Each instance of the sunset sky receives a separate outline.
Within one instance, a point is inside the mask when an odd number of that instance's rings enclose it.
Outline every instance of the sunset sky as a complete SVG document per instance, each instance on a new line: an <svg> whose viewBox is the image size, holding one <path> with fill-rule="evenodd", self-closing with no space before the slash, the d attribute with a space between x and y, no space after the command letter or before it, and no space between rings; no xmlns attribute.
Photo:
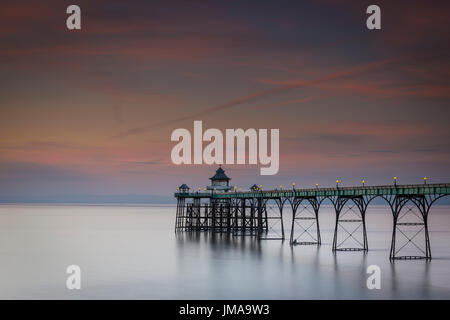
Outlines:
<svg viewBox="0 0 450 320"><path fill-rule="evenodd" d="M394 175L403 183L421 183L426 175L430 182L450 182L450 44L449 1L248 1L244 0L136 1L6 1L0 7L0 201L40 199L72 199L76 197L103 195L153 195L170 197L177 186L184 182L194 188L208 184L217 166L176 166L171 163L170 152L175 143L170 141L171 132L178 127L193 130L193 120L202 120L204 128L280 128L280 172L274 176L259 176L259 166L223 166L235 185L245 188L256 182L268 188L296 182L298 187L333 186L337 177L345 185L358 185L363 177L369 185L392 183ZM82 12L82 31L69 31L66 27L66 6L78 3ZM382 30L369 31L366 27L366 7L377 3L381 8Z"/></svg>

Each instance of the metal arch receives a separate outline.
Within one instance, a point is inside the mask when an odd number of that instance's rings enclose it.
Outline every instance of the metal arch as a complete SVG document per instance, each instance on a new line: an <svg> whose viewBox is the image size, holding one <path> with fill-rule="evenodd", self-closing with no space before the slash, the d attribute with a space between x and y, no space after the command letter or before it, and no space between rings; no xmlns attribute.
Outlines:
<svg viewBox="0 0 450 320"><path fill-rule="evenodd" d="M283 209L286 199L283 200L281 197L272 197L270 198L261 198L261 209L259 215L263 218L260 220L261 226L260 231L258 235L260 240L285 240L285 235L283 217ZM279 216L268 216L268 201L274 201L279 212ZM281 236L278 232L274 232L280 237L271 237L267 236L270 230L274 230L274 226L279 222L281 226ZM279 220L271 224L270 225L270 220ZM265 232L266 236L262 236Z"/></svg>
<svg viewBox="0 0 450 320"><path fill-rule="evenodd" d="M391 260L395 259L396 245L396 238L397 224L398 216L401 211L401 210L405 204L409 201L409 198L404 197L400 197L397 195L381 195L380 197L386 201L390 207L393 218L393 224L390 253L389 258Z"/></svg>
<svg viewBox="0 0 450 320"><path fill-rule="evenodd" d="M298 207L298 201L299 197L293 196L291 197L284 197L283 203L284 201L284 204L287 200L291 206L292 210L293 209Z"/></svg>
<svg viewBox="0 0 450 320"><path fill-rule="evenodd" d="M321 241L320 228L318 218L319 209L324 197L294 197L291 202L292 212L292 221L290 237L290 244L293 245L299 244L302 245L321 245ZM314 218L310 218L310 219L316 220L306 228L299 223L297 223L296 220L302 220L301 218L297 218L297 212L298 208L303 201L307 201L313 209L314 213ZM302 230L303 229L302 234L294 240L295 226L296 222ZM297 242L297 239L301 237L305 233L311 237L313 241L305 241ZM316 226L316 233L317 237L315 239L308 230L315 224Z"/></svg>
<svg viewBox="0 0 450 320"><path fill-rule="evenodd" d="M286 197L284 201L286 201L286 200L290 203L292 212L292 220L290 238L290 243L292 246L293 242L293 237L295 218L297 209L301 202L303 198L295 197ZM301 199L300 201L298 200Z"/></svg>
<svg viewBox="0 0 450 320"><path fill-rule="evenodd" d="M449 196L448 194L439 194L435 195L426 195L425 198L426 199L428 200L426 197L428 196L429 197L428 205L430 209L432 205L438 200L444 197ZM436 198L432 199L430 198L434 197Z"/></svg>
<svg viewBox="0 0 450 320"><path fill-rule="evenodd" d="M316 196L314 197L298 197L301 198L301 199L300 203L306 200L307 201L309 202L315 211L319 211L320 207L322 203L326 198L327 197Z"/></svg>
<svg viewBox="0 0 450 320"><path fill-rule="evenodd" d="M358 208L361 215L363 232L363 251L368 251L368 241L367 237L366 220L366 214L369 203L375 198L373 197L369 197L369 199L367 199L363 196L359 196L351 198L351 200Z"/></svg>
<svg viewBox="0 0 450 320"><path fill-rule="evenodd" d="M330 200L333 204L335 209L336 217L334 233L332 250L333 252L340 251L362 251L366 252L368 250L368 246L367 233L365 221L365 216L367 208L369 202L373 200L373 196L366 200L363 195L357 195L355 196L343 196L331 197ZM342 215L342 210L349 201L350 201L359 209L360 219L341 219ZM339 247L342 245L351 238L356 242L361 245L361 247L341 248ZM345 231L347 235L345 239L338 244L338 235L339 227ZM345 223L359 223L358 226L351 231L347 230L343 225ZM362 243L356 238L352 235L362 226ZM355 212L350 206L350 211Z"/></svg>
<svg viewBox="0 0 450 320"><path fill-rule="evenodd" d="M340 212L340 209L341 211L343 207L350 198L346 196L328 196L327 198L331 201L335 209L336 210Z"/></svg>
<svg viewBox="0 0 450 320"><path fill-rule="evenodd" d="M392 236L390 254L389 258L391 261L400 259L405 260L420 259L431 260L431 248L429 238L427 218L429 209L432 205L428 205L424 195L409 194L411 195L396 195L392 197L390 203L393 216L393 232ZM408 202L410 202L420 211L423 223L400 223L399 221L401 212ZM408 243L412 243L417 248L425 255L421 256L413 256L409 255L405 256L398 256L398 254ZM423 227L411 237L407 236L404 230L402 231L401 227L406 226L423 225ZM422 230L425 232L425 251L412 241ZM402 235L408 239L407 243L398 249L396 245L397 234L397 230Z"/></svg>
<svg viewBox="0 0 450 320"><path fill-rule="evenodd" d="M366 209L368 207L371 202L375 199L379 197L378 195L366 195L362 196L365 202Z"/></svg>

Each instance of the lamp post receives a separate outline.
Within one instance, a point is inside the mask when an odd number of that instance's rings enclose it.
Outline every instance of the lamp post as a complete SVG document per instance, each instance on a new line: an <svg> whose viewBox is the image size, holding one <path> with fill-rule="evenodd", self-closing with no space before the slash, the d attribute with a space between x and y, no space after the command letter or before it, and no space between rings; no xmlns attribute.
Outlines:
<svg viewBox="0 0 450 320"><path fill-rule="evenodd" d="M293 181L292 186L292 187L295 192L295 187L296 183L294 182Z"/></svg>
<svg viewBox="0 0 450 320"><path fill-rule="evenodd" d="M424 183L426 186L427 182L427 177L424 177Z"/></svg>
<svg viewBox="0 0 450 320"><path fill-rule="evenodd" d="M339 188L339 182L341 181L337 180L336 181L336 188Z"/></svg>
<svg viewBox="0 0 450 320"><path fill-rule="evenodd" d="M317 183L316 182L315 186L317 190L319 185Z"/></svg>
<svg viewBox="0 0 450 320"><path fill-rule="evenodd" d="M365 180L362 180L362 186L365 186Z"/></svg>
<svg viewBox="0 0 450 320"><path fill-rule="evenodd" d="M396 187L397 183L397 177L394 177L394 184Z"/></svg>

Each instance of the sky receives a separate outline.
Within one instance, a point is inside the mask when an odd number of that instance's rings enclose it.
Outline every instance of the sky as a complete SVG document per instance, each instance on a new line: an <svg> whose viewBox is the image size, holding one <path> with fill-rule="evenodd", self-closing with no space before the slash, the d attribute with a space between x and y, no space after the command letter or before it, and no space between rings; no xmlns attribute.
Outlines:
<svg viewBox="0 0 450 320"><path fill-rule="evenodd" d="M193 129L193 120L203 120L203 128L263 128L280 130L280 170L276 176L261 176L258 165L223 165L233 184L246 189L255 182L267 189L296 182L297 187L333 186L338 178L344 186L359 185L364 178L367 185L390 184L395 175L400 183L422 183L424 176L431 183L450 183L450 25L447 19L450 5L448 1L249 1L245 0L137 1L13 1L5 0L0 4L0 201L63 200L121 196L126 202L139 195L170 198L182 182L194 188L207 185L217 165L173 165L170 156L174 143L170 141L172 130L179 128ZM81 30L69 31L66 27L66 7L75 3L81 7ZM368 30L366 9L372 3L381 7L381 30Z"/></svg>

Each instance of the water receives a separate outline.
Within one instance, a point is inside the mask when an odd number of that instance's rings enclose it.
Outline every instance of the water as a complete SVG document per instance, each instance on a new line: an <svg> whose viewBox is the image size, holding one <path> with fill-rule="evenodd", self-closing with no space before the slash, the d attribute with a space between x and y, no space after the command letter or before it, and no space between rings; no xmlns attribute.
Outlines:
<svg viewBox="0 0 450 320"><path fill-rule="evenodd" d="M0 210L0 298L5 299L379 299L450 299L450 206L433 206L430 217L430 235L433 258L432 262L418 261L397 261L391 264L388 259L392 225L387 206L370 206L367 217L369 252L339 252L335 255L330 251L335 217L330 207L322 207L320 214L323 246L298 246L291 248L288 241L256 241L250 237L242 238L219 236L213 238L205 234L175 236L173 229L175 208L168 206L101 206L1 205ZM66 267L73 264L79 265L82 270L82 290L66 290ZM373 264L381 268L381 290L368 290L366 286L366 267ZM287 236L290 229L290 221L286 219Z"/></svg>

